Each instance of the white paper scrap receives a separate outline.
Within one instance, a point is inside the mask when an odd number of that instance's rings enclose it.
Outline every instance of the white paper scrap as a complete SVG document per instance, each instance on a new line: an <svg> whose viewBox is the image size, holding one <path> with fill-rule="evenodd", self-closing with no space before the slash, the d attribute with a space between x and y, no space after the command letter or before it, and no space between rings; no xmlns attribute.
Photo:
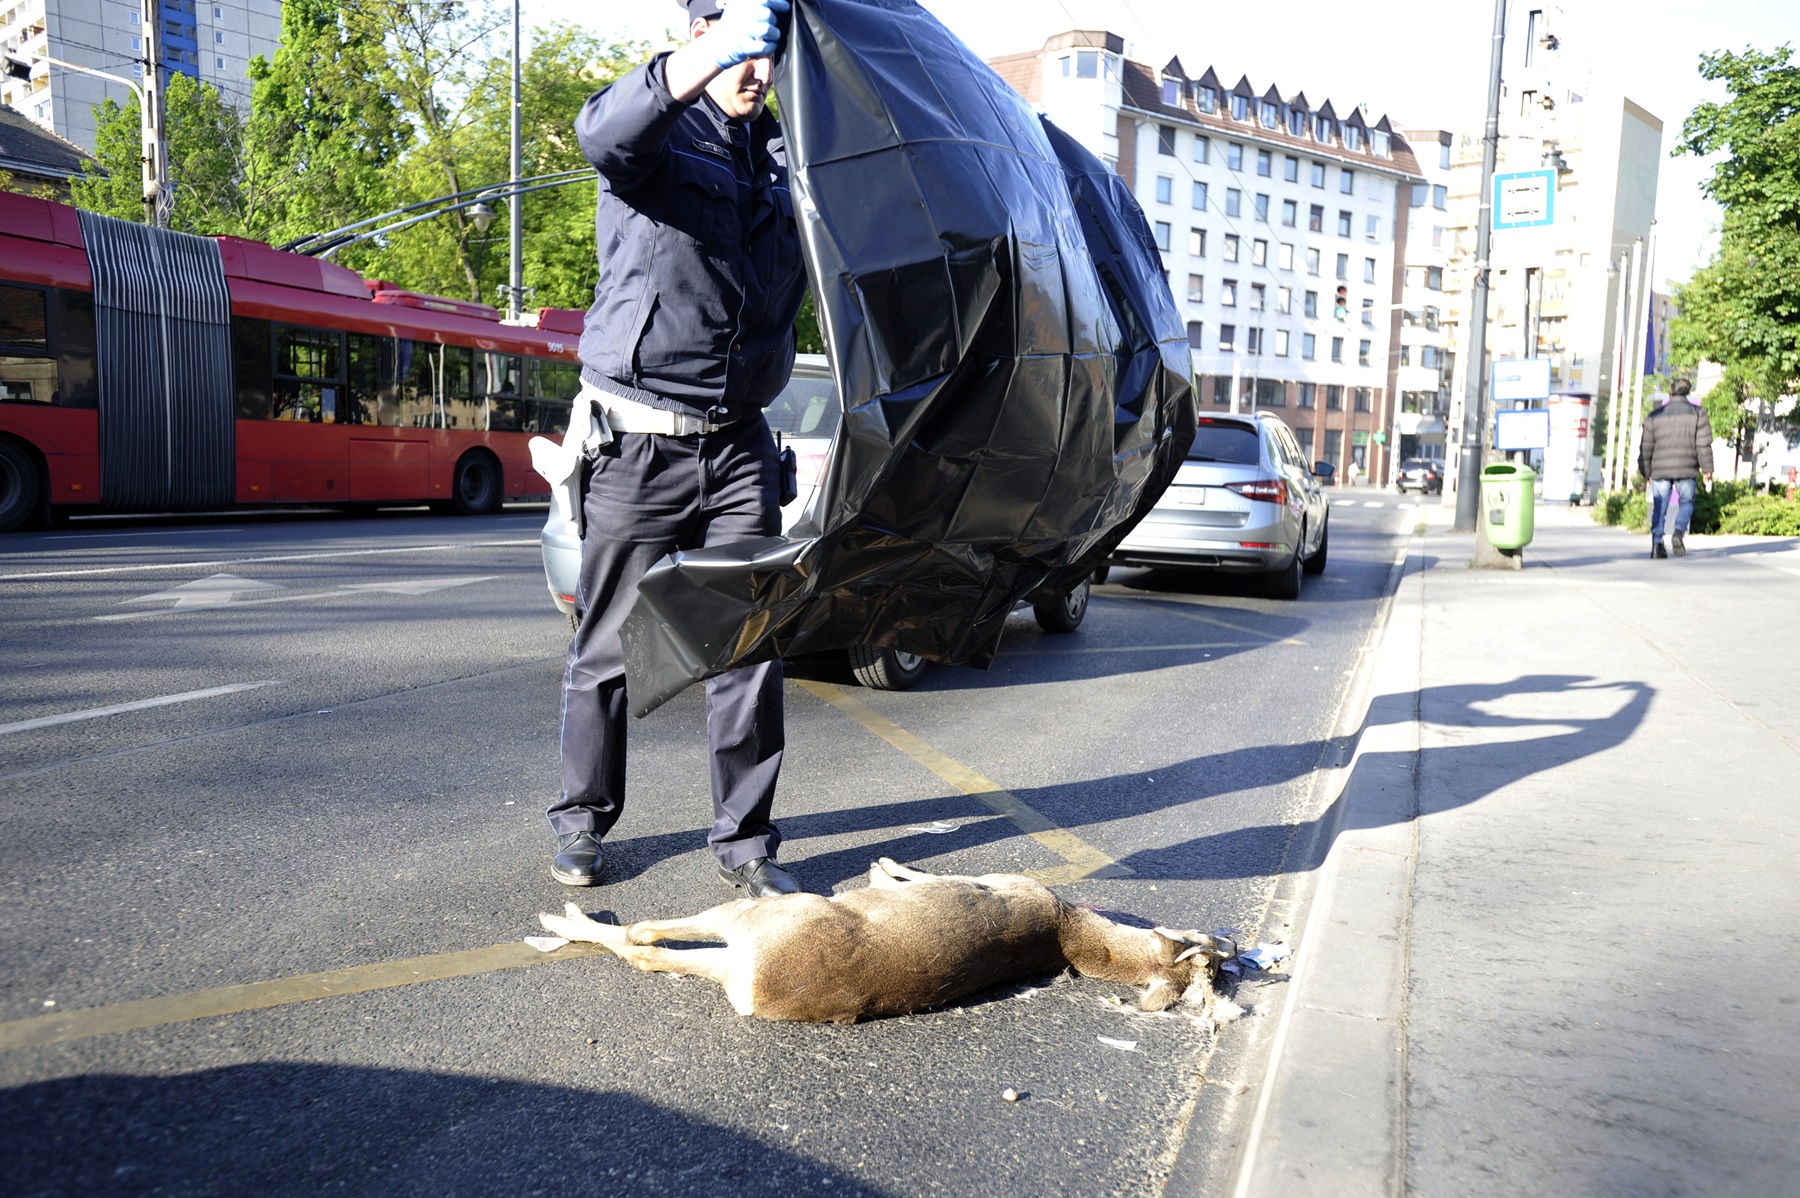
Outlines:
<svg viewBox="0 0 1800 1198"><path fill-rule="evenodd" d="M1113 1038L1105 1036L1097 1036L1098 1043L1127 1052L1137 1052L1137 1042Z"/></svg>
<svg viewBox="0 0 1800 1198"><path fill-rule="evenodd" d="M946 834L957 830L959 825L944 821L936 821L929 825L914 825L908 827L908 831L932 834Z"/></svg>
<svg viewBox="0 0 1800 1198"><path fill-rule="evenodd" d="M528 936L524 938L524 942L540 952L552 952L570 943L570 941L564 938L551 936Z"/></svg>

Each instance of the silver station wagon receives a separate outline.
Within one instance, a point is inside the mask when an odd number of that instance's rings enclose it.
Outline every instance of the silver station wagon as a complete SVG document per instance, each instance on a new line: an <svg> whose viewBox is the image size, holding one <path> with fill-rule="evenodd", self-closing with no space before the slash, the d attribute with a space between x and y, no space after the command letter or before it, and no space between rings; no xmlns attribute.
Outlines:
<svg viewBox="0 0 1800 1198"><path fill-rule="evenodd" d="M1327 562L1329 505L1323 485L1335 472L1330 462L1307 464L1290 429L1275 415L1261 414L1200 417L1196 438L1173 482L1143 521L1127 536L1109 560L1115 565L1197 567L1264 575L1272 598L1294 599L1301 593L1303 574L1321 574Z"/></svg>

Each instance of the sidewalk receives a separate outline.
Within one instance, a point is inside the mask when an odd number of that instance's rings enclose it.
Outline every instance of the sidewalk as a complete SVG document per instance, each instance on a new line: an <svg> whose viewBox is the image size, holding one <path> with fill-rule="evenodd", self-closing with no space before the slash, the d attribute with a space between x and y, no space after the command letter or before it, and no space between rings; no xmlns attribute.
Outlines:
<svg viewBox="0 0 1800 1198"><path fill-rule="evenodd" d="M1320 869L1317 895L1299 937L1289 985L1269 988L1264 1011L1278 1019L1270 1077L1255 1083L1256 1106L1232 1187L1236 1195L1800 1195L1800 950L1800 705L1791 698L1800 675L1800 546L1790 539L1690 537L1688 558L1651 561L1647 538L1593 525L1585 512L1543 508L1523 572L1470 571L1471 538L1447 533L1448 512L1427 508L1432 530L1415 539L1374 672L1369 713L1339 804L1342 827Z"/></svg>

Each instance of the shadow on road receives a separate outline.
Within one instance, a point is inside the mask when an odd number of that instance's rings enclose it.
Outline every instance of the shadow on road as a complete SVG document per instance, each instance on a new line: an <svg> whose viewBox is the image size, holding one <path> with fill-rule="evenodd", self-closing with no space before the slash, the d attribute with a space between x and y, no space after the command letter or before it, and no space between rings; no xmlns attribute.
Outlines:
<svg viewBox="0 0 1800 1198"><path fill-rule="evenodd" d="M413 1071L319 1064L238 1065L167 1077L95 1074L21 1086L0 1093L0 1150L10 1195L121 1194L237 1195L400 1194L736 1195L881 1194L866 1182L742 1134L627 1094Z"/></svg>

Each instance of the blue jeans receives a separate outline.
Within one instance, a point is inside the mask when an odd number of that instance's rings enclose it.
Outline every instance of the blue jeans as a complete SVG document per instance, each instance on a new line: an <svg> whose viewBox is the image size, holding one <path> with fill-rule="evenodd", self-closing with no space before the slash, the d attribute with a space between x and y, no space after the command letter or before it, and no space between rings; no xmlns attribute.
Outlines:
<svg viewBox="0 0 1800 1198"><path fill-rule="evenodd" d="M1678 500L1678 507L1672 531L1678 535L1685 535L1690 524L1695 492L1695 479L1650 479L1651 515L1651 536L1654 541L1661 541L1672 488Z"/></svg>

